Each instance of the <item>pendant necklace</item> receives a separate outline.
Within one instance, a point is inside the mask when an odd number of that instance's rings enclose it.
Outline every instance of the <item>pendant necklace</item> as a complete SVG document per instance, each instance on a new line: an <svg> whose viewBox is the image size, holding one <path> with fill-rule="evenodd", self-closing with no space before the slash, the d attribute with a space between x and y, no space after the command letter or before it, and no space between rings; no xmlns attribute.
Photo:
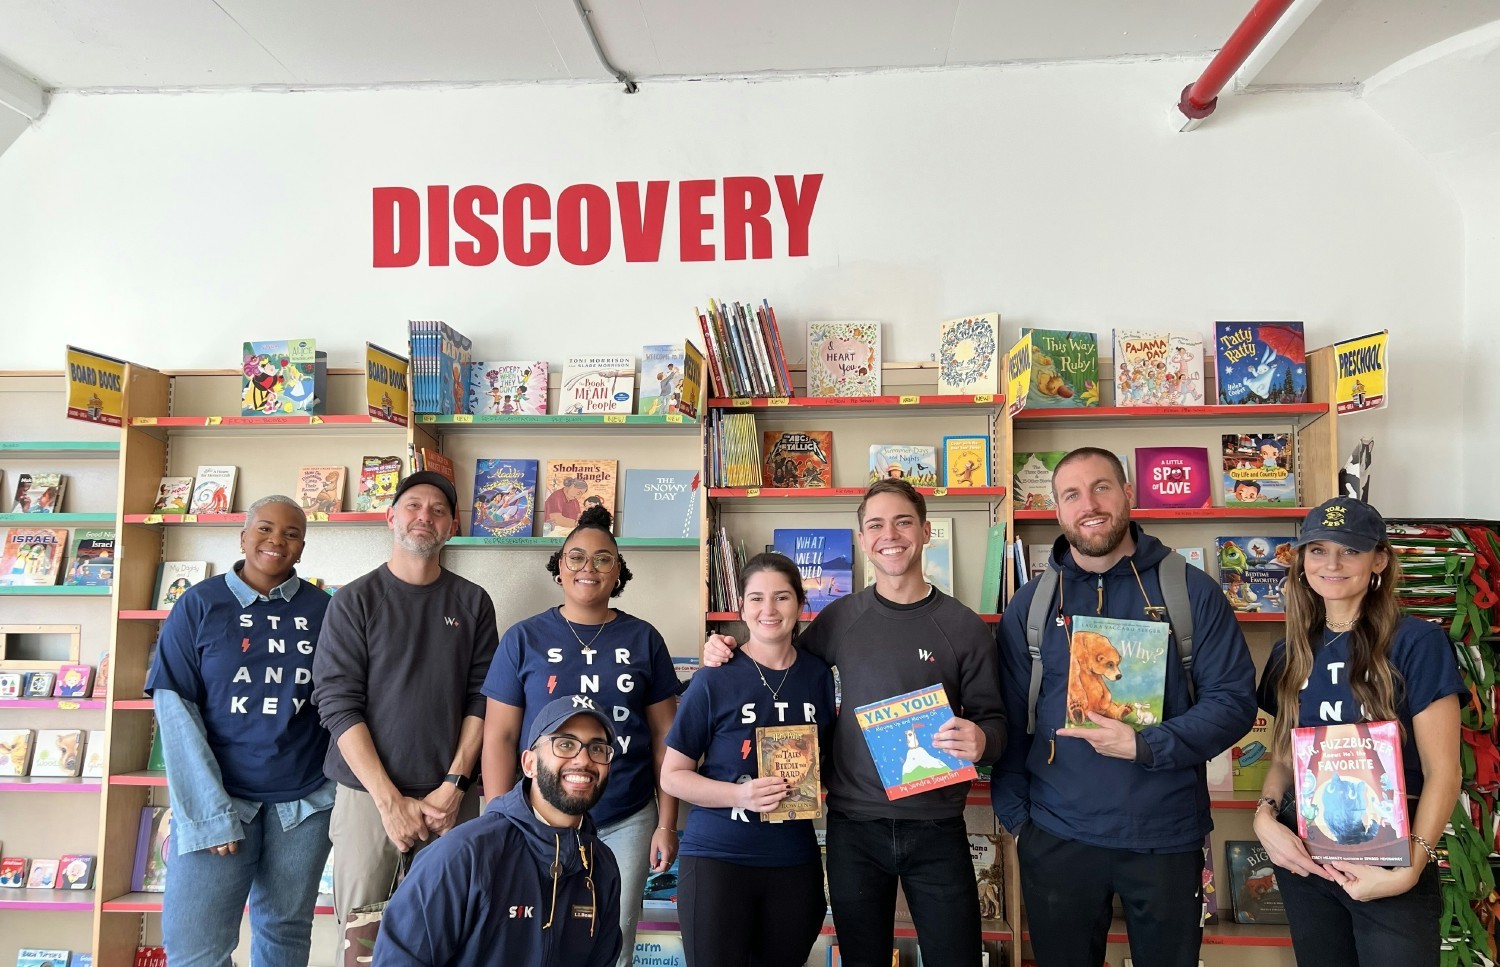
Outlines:
<svg viewBox="0 0 1500 967"><path fill-rule="evenodd" d="M773 701L779 701L779 692L785 685L789 676L792 666L788 666L779 685L774 688L771 687L761 667L758 662L751 658L752 665L755 667L762 683L773 696ZM746 655L747 658L751 656Z"/></svg>
<svg viewBox="0 0 1500 967"><path fill-rule="evenodd" d="M586 644L573 627L571 623L559 608L559 616L562 617L565 623L575 639L580 645L586 654L593 644L601 634L606 623L601 623L592 638Z"/></svg>
<svg viewBox="0 0 1500 967"><path fill-rule="evenodd" d="M1325 624L1329 630L1342 633L1347 632L1353 628L1360 616L1356 615L1347 621L1341 621L1325 620Z"/></svg>

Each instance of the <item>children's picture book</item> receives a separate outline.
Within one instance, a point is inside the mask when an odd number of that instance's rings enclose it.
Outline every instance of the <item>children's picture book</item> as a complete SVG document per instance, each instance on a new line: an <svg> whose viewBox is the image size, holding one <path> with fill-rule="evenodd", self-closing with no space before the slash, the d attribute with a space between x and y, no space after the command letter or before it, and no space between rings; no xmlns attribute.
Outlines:
<svg viewBox="0 0 1500 967"><path fill-rule="evenodd" d="M150 512L164 514L187 514L192 496L194 478L190 476L163 476L160 481L159 490Z"/></svg>
<svg viewBox="0 0 1500 967"><path fill-rule="evenodd" d="M61 511L67 479L62 473L23 473L18 476L12 513L56 513Z"/></svg>
<svg viewBox="0 0 1500 967"><path fill-rule="evenodd" d="M677 391L675 400L676 412L687 419L698 419L702 411L704 380L705 355L689 340L684 346L684 360L683 377Z"/></svg>
<svg viewBox="0 0 1500 967"><path fill-rule="evenodd" d="M1285 585L1294 556L1293 539L1288 537L1234 535L1217 537L1215 541L1220 583L1233 610L1239 613L1284 613L1286 609L1284 593Z"/></svg>
<svg viewBox="0 0 1500 967"><path fill-rule="evenodd" d="M83 732L76 729L44 729L36 732L30 776L75 777L80 773L83 756Z"/></svg>
<svg viewBox="0 0 1500 967"><path fill-rule="evenodd" d="M679 413L689 344L672 344L668 345L648 345L643 347L639 371L639 396L638 413L642 415L662 416Z"/></svg>
<svg viewBox="0 0 1500 967"><path fill-rule="evenodd" d="M472 536L515 537L531 537L533 528L539 461L534 459L482 458L476 461L475 479L470 532Z"/></svg>
<svg viewBox="0 0 1500 967"><path fill-rule="evenodd" d="M764 430L762 434L763 486L781 488L824 488L832 486L832 430Z"/></svg>
<svg viewBox="0 0 1500 967"><path fill-rule="evenodd" d="M999 393L999 356L1000 318L997 312L944 321L940 327L938 395L975 395Z"/></svg>
<svg viewBox="0 0 1500 967"><path fill-rule="evenodd" d="M1098 339L1097 334L1090 332L1037 329L1023 329L1023 334L1029 332L1032 341L1031 366L1031 379L1026 399L1026 408L1086 408L1100 406Z"/></svg>
<svg viewBox="0 0 1500 967"><path fill-rule="evenodd" d="M161 946L137 946L134 967L167 967L167 960L165 948Z"/></svg>
<svg viewBox="0 0 1500 967"><path fill-rule="evenodd" d="M806 597L805 612L819 613L829 602L852 592L854 543L852 530L846 529L777 528L773 532L773 549L793 560L801 574Z"/></svg>
<svg viewBox="0 0 1500 967"><path fill-rule="evenodd" d="M444 477L457 488L457 481L455 468L450 458L433 448L422 447L417 449L415 458L413 462L413 472L427 470L437 473Z"/></svg>
<svg viewBox="0 0 1500 967"><path fill-rule="evenodd" d="M881 350L880 327L878 322L810 322L808 326L807 395L817 397L855 397L878 396L881 390Z"/></svg>
<svg viewBox="0 0 1500 967"><path fill-rule="evenodd" d="M548 412L549 401L548 397L549 377L547 360L528 361L470 362L468 385L468 412L477 415L542 415Z"/></svg>
<svg viewBox="0 0 1500 967"><path fill-rule="evenodd" d="M923 575L925 580L946 594L953 595L953 555L952 544L954 529L954 519L950 517L929 517L930 537L923 549ZM864 561L864 588L874 584L876 577L876 568L867 557Z"/></svg>
<svg viewBox="0 0 1500 967"><path fill-rule="evenodd" d="M1307 402L1308 393L1303 322L1220 322L1215 323L1215 359L1217 379L1217 402L1222 405L1250 405L1300 403Z"/></svg>
<svg viewBox="0 0 1500 967"><path fill-rule="evenodd" d="M361 473L355 501L355 512L366 513L382 511L390 507L394 501L396 487L401 477L403 464L399 456L378 456L366 455L361 458Z"/></svg>
<svg viewBox="0 0 1500 967"><path fill-rule="evenodd" d="M323 413L326 394L326 353L317 352L314 338L275 341L244 342L242 354L242 385L241 416L319 415Z"/></svg>
<svg viewBox="0 0 1500 967"><path fill-rule="evenodd" d="M22 694L24 682L24 674L19 672L0 672L0 700L7 699L19 699Z"/></svg>
<svg viewBox="0 0 1500 967"><path fill-rule="evenodd" d="M542 510L543 518L541 536L567 536L576 525L579 515L591 506L597 504L614 514L618 474L618 461L601 459L550 459L545 462L542 491L545 495Z"/></svg>
<svg viewBox="0 0 1500 967"><path fill-rule="evenodd" d="M1297 506L1297 491L1292 436L1288 433L1222 434L1224 503L1226 507L1249 506Z"/></svg>
<svg viewBox="0 0 1500 967"><path fill-rule="evenodd" d="M164 892L168 865L172 851L171 836L171 810L169 806L148 806L142 808L132 879L132 890L136 892Z"/></svg>
<svg viewBox="0 0 1500 967"><path fill-rule="evenodd" d="M50 697L55 686L56 673L52 671L36 670L25 673L25 681L24 692L26 698L45 698Z"/></svg>
<svg viewBox="0 0 1500 967"><path fill-rule="evenodd" d="M1048 451L1030 452L1016 451L1013 456L1012 502L1017 510L1046 510L1055 509L1055 501L1052 490L1053 473L1067 451Z"/></svg>
<svg viewBox="0 0 1500 967"><path fill-rule="evenodd" d="M30 862L28 858L16 856L0 857L0 888L15 889L24 888L29 870Z"/></svg>
<svg viewBox="0 0 1500 967"><path fill-rule="evenodd" d="M189 510L190 514L226 514L232 511L237 472L237 467L228 465L207 465L198 467Z"/></svg>
<svg viewBox="0 0 1500 967"><path fill-rule="evenodd" d="M1312 859L1323 864L1338 860L1389 867L1409 867L1411 846L1399 725L1392 721L1324 725L1291 729L1298 830Z"/></svg>
<svg viewBox="0 0 1500 967"><path fill-rule="evenodd" d="M1264 780L1269 769L1271 759L1269 751L1274 717L1259 708L1250 731L1230 749L1233 777L1233 788L1235 792L1258 791L1263 788Z"/></svg>
<svg viewBox="0 0 1500 967"><path fill-rule="evenodd" d="M84 763L80 775L85 778L102 778L104 774L105 758L106 732L102 730L86 731Z"/></svg>
<svg viewBox="0 0 1500 967"><path fill-rule="evenodd" d="M108 650L101 652L90 698L101 699L108 697L108 685L110 660Z"/></svg>
<svg viewBox="0 0 1500 967"><path fill-rule="evenodd" d="M1135 451L1137 505L1143 509L1207 508L1212 506L1212 486L1209 474L1208 450L1201 447L1137 447Z"/></svg>
<svg viewBox="0 0 1500 967"><path fill-rule="evenodd" d="M113 529L80 529L74 529L64 584L68 586L111 586L115 569L115 534Z"/></svg>
<svg viewBox="0 0 1500 967"><path fill-rule="evenodd" d="M757 727L756 731L757 777L776 777L784 780L788 788L788 795L771 810L760 814L762 823L823 818L818 735L816 724Z"/></svg>
<svg viewBox="0 0 1500 967"><path fill-rule="evenodd" d="M209 575L209 562L197 561L169 561L159 564L154 602L155 610L170 610L186 590Z"/></svg>
<svg viewBox="0 0 1500 967"><path fill-rule="evenodd" d="M1052 544L1040 544L1027 546L1028 581L1041 575L1047 569L1052 548Z"/></svg>
<svg viewBox="0 0 1500 967"><path fill-rule="evenodd" d="M34 732L29 729L0 730L0 776L25 776L29 774L32 750L34 743Z"/></svg>
<svg viewBox="0 0 1500 967"><path fill-rule="evenodd" d="M1214 874L1213 851L1211 837L1206 835L1203 846L1204 867L1201 884L1201 900L1202 904L1200 925L1210 925L1219 923L1218 906L1218 896L1215 884Z"/></svg>
<svg viewBox="0 0 1500 967"><path fill-rule="evenodd" d="M973 780L977 776L973 764L934 747L932 741L941 726L955 715L942 685L934 685L855 708L856 717L889 800L895 800L946 786Z"/></svg>
<svg viewBox="0 0 1500 967"><path fill-rule="evenodd" d="M633 412L635 364L631 356L581 356L568 358L563 373L559 403L560 412L566 414L629 414Z"/></svg>
<svg viewBox="0 0 1500 967"><path fill-rule="evenodd" d="M1239 923L1287 923L1285 909L1274 874L1274 868L1263 846L1257 841L1228 840L1225 845L1230 890L1234 905L1235 921Z"/></svg>
<svg viewBox="0 0 1500 967"><path fill-rule="evenodd" d="M69 967L69 950L54 949L20 948L17 955L16 967Z"/></svg>
<svg viewBox="0 0 1500 967"><path fill-rule="evenodd" d="M875 444L870 447L870 469L868 483L872 484L885 477L904 479L915 487L938 487L938 464L936 447L901 444Z"/></svg>
<svg viewBox="0 0 1500 967"><path fill-rule="evenodd" d="M678 858L674 858L673 862L666 871L658 872L648 872L642 891L642 906L646 909L666 909L675 910L678 904L679 878L680 874ZM676 945L679 952L676 960L660 960L664 967L685 967L685 962L680 952L680 936ZM653 959L661 952L653 950ZM666 949L670 950L673 945L669 942ZM636 949L640 949L639 942Z"/></svg>
<svg viewBox="0 0 1500 967"><path fill-rule="evenodd" d="M942 472L941 486L952 489L959 488L989 487L992 479L989 440L986 436L966 435L943 436L940 464Z"/></svg>
<svg viewBox="0 0 1500 967"><path fill-rule="evenodd" d="M1203 547L1180 547L1174 549L1176 553L1182 556L1191 565L1201 570L1206 570L1205 561L1205 552Z"/></svg>
<svg viewBox="0 0 1500 967"><path fill-rule="evenodd" d="M59 528L11 527L0 530L0 586L54 586L62 570L63 553L68 543L68 530Z"/></svg>
<svg viewBox="0 0 1500 967"><path fill-rule="evenodd" d="M1200 335L1115 329L1114 334L1115 400L1116 406L1187 406L1204 404L1204 344Z"/></svg>
<svg viewBox="0 0 1500 967"><path fill-rule="evenodd" d="M1138 731L1162 720L1170 624L1164 621L1120 619L1078 614L1071 619L1070 656L1065 724L1069 727L1100 728L1088 715L1092 713L1125 723Z"/></svg>
<svg viewBox="0 0 1500 967"><path fill-rule="evenodd" d="M53 697L68 698L85 698L90 695L94 670L92 666L84 664L64 664L58 670L53 692Z"/></svg>
<svg viewBox="0 0 1500 967"><path fill-rule="evenodd" d="M95 855L79 854L65 854L59 858L58 889L71 890L87 890L92 888L96 859Z"/></svg>
<svg viewBox="0 0 1500 967"><path fill-rule="evenodd" d="M57 884L58 859L39 858L32 861L26 884L27 889L55 889Z"/></svg>
<svg viewBox="0 0 1500 967"><path fill-rule="evenodd" d="M309 515L320 513L327 514L340 512L343 508L343 497L346 468L342 466L309 466L301 468L298 477L297 499L305 512Z"/></svg>
<svg viewBox="0 0 1500 967"><path fill-rule="evenodd" d="M657 538L697 538L699 534L699 508L702 498L701 475L698 470L667 470L631 469L625 471L620 535L626 537Z"/></svg>

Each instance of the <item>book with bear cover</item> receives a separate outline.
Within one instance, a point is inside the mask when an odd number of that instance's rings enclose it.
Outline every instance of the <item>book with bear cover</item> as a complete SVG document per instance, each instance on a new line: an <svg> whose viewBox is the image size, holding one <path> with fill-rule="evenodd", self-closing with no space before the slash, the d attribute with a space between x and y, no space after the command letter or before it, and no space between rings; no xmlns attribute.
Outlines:
<svg viewBox="0 0 1500 967"><path fill-rule="evenodd" d="M615 515L618 472L618 461L603 459L547 459L540 488L543 495L541 536L564 537L573 530L581 513L596 504Z"/></svg>
<svg viewBox="0 0 1500 967"><path fill-rule="evenodd" d="M760 814L762 823L823 818L818 735L816 724L757 727L755 740L758 777L779 777L787 783L789 794L772 809Z"/></svg>
<svg viewBox="0 0 1500 967"><path fill-rule="evenodd" d="M999 393L999 353L1000 319L998 312L944 321L940 326L938 395L994 395Z"/></svg>
<svg viewBox="0 0 1500 967"><path fill-rule="evenodd" d="M1067 727L1100 728L1089 717L1090 712L1123 722L1138 731L1162 720L1166 667L1170 649L1168 622L1076 615L1071 618L1070 656L1065 723Z"/></svg>
<svg viewBox="0 0 1500 967"><path fill-rule="evenodd" d="M1293 436L1288 433L1243 433L1222 435L1224 503L1226 507L1249 506L1297 506L1297 496Z"/></svg>
<svg viewBox="0 0 1500 967"><path fill-rule="evenodd" d="M854 544L852 530L845 528L778 528L773 530L773 547L776 552L785 555L798 567L806 595L805 612L818 613L832 601L852 592Z"/></svg>
<svg viewBox="0 0 1500 967"><path fill-rule="evenodd" d="M297 498L302 508L308 515L337 513L343 509L343 497L346 468L342 466L307 466L300 469L297 480Z"/></svg>
<svg viewBox="0 0 1500 967"><path fill-rule="evenodd" d="M832 486L832 430L764 430L762 434L762 486L779 488L824 488Z"/></svg>
<svg viewBox="0 0 1500 967"><path fill-rule="evenodd" d="M870 485L885 477L904 479L915 487L938 487L938 471L937 448L932 446L900 444L875 444L870 447L870 467L868 481Z"/></svg>
<svg viewBox="0 0 1500 967"><path fill-rule="evenodd" d="M1274 868L1263 846L1257 841L1242 841L1230 840L1225 842L1225 847L1230 894L1233 899L1235 921L1239 923L1266 923L1287 924L1284 904L1274 874Z"/></svg>
<svg viewBox="0 0 1500 967"><path fill-rule="evenodd" d="M1390 867L1410 867L1410 842L1400 730L1394 721L1379 721L1292 728L1292 749L1298 831L1311 858L1323 864L1337 860Z"/></svg>
<svg viewBox="0 0 1500 967"><path fill-rule="evenodd" d="M540 360L527 361L471 362L469 368L467 412L477 415L545 415L548 411L548 362Z"/></svg>
<svg viewBox="0 0 1500 967"><path fill-rule="evenodd" d="M1228 535L1215 538L1220 584L1233 610L1237 613L1284 613L1286 609L1284 588L1294 556L1293 537L1266 535Z"/></svg>
<svg viewBox="0 0 1500 967"><path fill-rule="evenodd" d="M1303 322L1231 322L1221 321L1215 323L1215 358L1217 378L1217 402L1221 405L1249 405L1305 403L1308 395Z"/></svg>
<svg viewBox="0 0 1500 967"><path fill-rule="evenodd" d="M972 781L977 774L973 764L934 747L931 742L937 732L954 714L943 685L937 684L855 708L856 718L889 800L895 800L945 786Z"/></svg>
<svg viewBox="0 0 1500 967"><path fill-rule="evenodd" d="M61 528L13 527L0 530L0 582L0 586L46 587L55 585L62 570L61 564L68 541L68 530Z"/></svg>
<svg viewBox="0 0 1500 967"><path fill-rule="evenodd" d="M1031 379L1026 399L1026 408L1086 408L1099 406L1099 363L1097 334L1091 332L1038 329L1022 329L1023 334L1029 332L1032 342L1031 365Z"/></svg>
<svg viewBox="0 0 1500 967"><path fill-rule="evenodd" d="M1210 479L1208 449L1201 447L1137 447L1135 451L1137 505L1143 509L1208 508L1212 506L1212 484Z"/></svg>
<svg viewBox="0 0 1500 967"><path fill-rule="evenodd" d="M532 533L536 501L536 490L539 461L533 459L479 458L476 463L470 534L477 537L530 537Z"/></svg>

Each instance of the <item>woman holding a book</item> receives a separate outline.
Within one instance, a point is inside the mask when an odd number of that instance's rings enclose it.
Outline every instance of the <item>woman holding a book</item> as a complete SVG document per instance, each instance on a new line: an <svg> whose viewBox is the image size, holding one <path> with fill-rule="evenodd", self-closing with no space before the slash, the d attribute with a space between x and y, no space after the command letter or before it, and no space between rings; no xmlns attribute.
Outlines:
<svg viewBox="0 0 1500 967"><path fill-rule="evenodd" d="M1275 644L1260 682L1259 705L1274 716L1272 762L1256 806L1253 828L1274 864L1298 963L1419 967L1438 964L1441 904L1435 849L1459 795L1460 696L1467 696L1450 642L1438 626L1401 614L1394 595L1401 573L1379 512L1363 501L1337 497L1313 509L1303 523L1286 587L1286 640ZM1409 816L1409 842L1373 850L1403 825L1402 810ZM1383 722L1395 722L1396 742L1380 743Z"/></svg>
<svg viewBox="0 0 1500 967"><path fill-rule="evenodd" d="M821 815L820 747L831 733L836 711L832 673L823 661L794 647L793 638L806 597L798 567L784 555L766 552L749 560L739 575L740 614L750 633L740 652L751 660L697 670L682 699L662 768L662 788L694 804L683 835L678 888L679 916L688 967L745 967L804 963L826 916L823 867L811 818Z"/></svg>
<svg viewBox="0 0 1500 967"><path fill-rule="evenodd" d="M269 965L307 964L319 879L330 849L329 825L335 785L322 772L329 739L311 702L313 655L330 595L297 577L294 569L304 549L305 515L293 499L276 494L256 501L249 508L239 544L245 557L227 574L204 579L181 595L164 623L145 689L153 701L166 767L171 808L171 844L162 917L163 940L172 967L218 967L228 964L239 939L242 912L249 901L252 962Z"/></svg>
<svg viewBox="0 0 1500 967"><path fill-rule="evenodd" d="M676 856L677 799L659 791L657 777L681 688L663 638L651 624L610 606L632 578L612 533L612 515L602 507L584 509L562 547L547 561L547 570L562 590L563 604L517 623L504 633L482 690L487 697L482 758L483 790L488 799L505 794L516 783L520 736L529 732L532 720L556 695L585 694L610 715L616 734L616 748L606 790L589 812L601 838L616 856L621 876L622 967L630 966L648 871L666 872Z"/></svg>

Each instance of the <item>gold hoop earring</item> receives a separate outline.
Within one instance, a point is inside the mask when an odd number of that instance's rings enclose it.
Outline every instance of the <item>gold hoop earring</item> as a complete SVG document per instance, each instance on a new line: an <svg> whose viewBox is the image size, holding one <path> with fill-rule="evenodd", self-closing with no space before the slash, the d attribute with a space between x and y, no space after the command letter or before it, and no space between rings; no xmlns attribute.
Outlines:
<svg viewBox="0 0 1500 967"><path fill-rule="evenodd" d="M560 574L556 574L554 577L554 582L560 586L562 583Z"/></svg>
<svg viewBox="0 0 1500 967"><path fill-rule="evenodd" d="M1378 572L1372 574L1369 589L1371 591L1378 591L1382 584L1382 575Z"/></svg>
<svg viewBox="0 0 1500 967"><path fill-rule="evenodd" d="M614 589L616 592L620 591L623 587L623 578L618 578Z"/></svg>

